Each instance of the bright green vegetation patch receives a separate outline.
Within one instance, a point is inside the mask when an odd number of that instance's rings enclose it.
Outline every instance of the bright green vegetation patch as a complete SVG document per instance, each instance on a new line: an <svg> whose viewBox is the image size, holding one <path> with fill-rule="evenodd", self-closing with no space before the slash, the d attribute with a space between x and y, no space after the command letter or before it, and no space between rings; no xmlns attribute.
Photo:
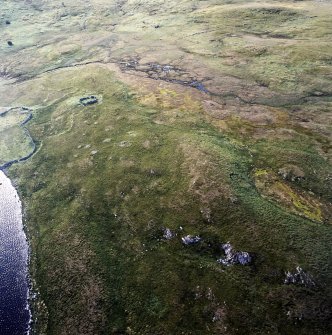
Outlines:
<svg viewBox="0 0 332 335"><path fill-rule="evenodd" d="M174 106L151 107L140 104L126 86L116 80L113 74L104 67L86 66L84 73L80 69L45 76L48 86L60 90L65 87L79 87L73 95L36 112L28 128L37 143L42 143L37 154L28 161L11 169L11 175L19 182L22 198L29 205L27 214L34 257L34 274L48 310L48 334L174 334L219 334L226 329L228 334L323 334L328 326L328 300L331 295L329 285L318 290L283 284L284 271L293 269L300 264L314 276L318 284L331 281L327 266L331 233L329 227L289 213L260 196L255 188L251 173L253 161L247 150L232 143L209 124L196 109L179 110L178 122L172 121ZM220 243L231 242L237 250L249 251L254 257L254 266L223 266L215 261L221 256ZM92 94L102 96L102 103L84 107L79 102L79 98ZM188 234L199 235L204 241L194 246L184 246L180 238ZM176 236L169 240L163 238L163 228L169 228Z"/></svg>

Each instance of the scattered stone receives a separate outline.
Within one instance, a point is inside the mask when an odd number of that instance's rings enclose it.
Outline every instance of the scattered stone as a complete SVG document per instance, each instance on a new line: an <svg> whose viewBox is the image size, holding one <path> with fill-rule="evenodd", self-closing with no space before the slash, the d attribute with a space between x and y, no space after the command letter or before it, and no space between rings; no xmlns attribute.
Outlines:
<svg viewBox="0 0 332 335"><path fill-rule="evenodd" d="M204 220L208 223L212 223L213 222L212 217L212 213L210 208L202 208L200 211Z"/></svg>
<svg viewBox="0 0 332 335"><path fill-rule="evenodd" d="M300 285L304 286L308 288L312 288L316 286L316 284L313 279L311 275L305 272L300 266L296 267L296 271L292 273L288 270L285 274L286 278L284 280L284 284L290 285L288 284Z"/></svg>
<svg viewBox="0 0 332 335"><path fill-rule="evenodd" d="M134 131L130 131L126 133L130 136L136 137L137 135L138 134Z"/></svg>
<svg viewBox="0 0 332 335"><path fill-rule="evenodd" d="M87 146L86 144L84 148L87 149L91 147L90 143L89 145L88 143Z"/></svg>
<svg viewBox="0 0 332 335"><path fill-rule="evenodd" d="M120 147L128 147L132 144L127 141L121 141L119 144Z"/></svg>
<svg viewBox="0 0 332 335"><path fill-rule="evenodd" d="M197 287L196 285L195 294L195 298L196 300L202 298L203 294L202 290L199 285Z"/></svg>
<svg viewBox="0 0 332 335"><path fill-rule="evenodd" d="M285 180L288 180L294 182L294 181L298 181L304 179L305 179L305 175L304 171L297 166L293 165L288 165L283 167L278 170L278 174Z"/></svg>
<svg viewBox="0 0 332 335"><path fill-rule="evenodd" d="M168 65L164 65L162 68L162 71L168 73L172 70L172 66Z"/></svg>
<svg viewBox="0 0 332 335"><path fill-rule="evenodd" d="M205 295L206 299L209 299L207 300L211 301L215 300L215 295L214 295L212 290L209 286L208 288Z"/></svg>
<svg viewBox="0 0 332 335"><path fill-rule="evenodd" d="M84 106L92 105L93 104L98 103L98 101L99 101L97 97L93 95L90 96L81 98L80 99L80 103Z"/></svg>
<svg viewBox="0 0 332 335"><path fill-rule="evenodd" d="M324 92L319 91L315 91L311 94L314 96L319 97L324 96Z"/></svg>
<svg viewBox="0 0 332 335"><path fill-rule="evenodd" d="M103 140L103 143L107 143L111 142L111 139L109 138L107 138Z"/></svg>
<svg viewBox="0 0 332 335"><path fill-rule="evenodd" d="M14 45L12 41L7 41L8 46L13 46Z"/></svg>
<svg viewBox="0 0 332 335"><path fill-rule="evenodd" d="M151 168L152 169L147 170L147 172L148 176L153 177L160 177L162 174L159 170Z"/></svg>
<svg viewBox="0 0 332 335"><path fill-rule="evenodd" d="M151 145L151 142L148 140L147 140L143 142L143 148L148 149L150 149Z"/></svg>
<svg viewBox="0 0 332 335"><path fill-rule="evenodd" d="M229 200L232 204L236 204L239 203L239 199L235 196L231 196L230 195Z"/></svg>
<svg viewBox="0 0 332 335"><path fill-rule="evenodd" d="M94 155L98 153L98 151L97 150L93 150L92 152L91 150L91 155Z"/></svg>
<svg viewBox="0 0 332 335"><path fill-rule="evenodd" d="M159 24L157 25L155 25L155 29L157 29L161 27Z"/></svg>
<svg viewBox="0 0 332 335"><path fill-rule="evenodd" d="M213 322L223 321L225 319L226 315L226 313L225 308L219 307L214 313L214 315L212 319L212 323Z"/></svg>
<svg viewBox="0 0 332 335"><path fill-rule="evenodd" d="M163 238L167 240L171 240L172 238L176 236L177 235L168 228L164 228L163 231Z"/></svg>
<svg viewBox="0 0 332 335"><path fill-rule="evenodd" d="M183 243L183 244L188 245L196 244L200 242L202 239L201 237L197 236L188 235L181 238L181 239Z"/></svg>
<svg viewBox="0 0 332 335"><path fill-rule="evenodd" d="M225 257L218 259L217 262L227 266L237 264L243 265L247 265L251 263L252 259L252 258L248 252L240 251L234 251L232 245L228 242L226 243L221 245L221 247L225 253Z"/></svg>
<svg viewBox="0 0 332 335"><path fill-rule="evenodd" d="M189 87L190 86L199 90L205 93L208 93L208 91L202 83L198 81L193 81L189 83Z"/></svg>
<svg viewBox="0 0 332 335"><path fill-rule="evenodd" d="M149 172L149 174L153 176L156 175L156 171L154 169L150 169Z"/></svg>

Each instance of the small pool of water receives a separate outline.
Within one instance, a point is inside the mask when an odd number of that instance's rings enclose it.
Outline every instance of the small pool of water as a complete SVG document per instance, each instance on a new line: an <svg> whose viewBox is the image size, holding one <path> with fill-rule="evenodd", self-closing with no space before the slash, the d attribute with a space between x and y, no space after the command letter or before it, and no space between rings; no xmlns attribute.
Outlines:
<svg viewBox="0 0 332 335"><path fill-rule="evenodd" d="M7 176L0 169L0 335L24 335L29 333L29 323L31 315L28 303L28 294L29 290L28 283L28 245L23 228L22 215L22 205L16 190Z"/></svg>

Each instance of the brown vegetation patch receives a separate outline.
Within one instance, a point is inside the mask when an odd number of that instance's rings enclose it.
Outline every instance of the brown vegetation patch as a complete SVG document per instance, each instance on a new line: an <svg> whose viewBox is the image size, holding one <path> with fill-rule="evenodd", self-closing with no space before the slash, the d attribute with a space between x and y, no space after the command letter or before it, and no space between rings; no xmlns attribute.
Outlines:
<svg viewBox="0 0 332 335"><path fill-rule="evenodd" d="M189 185L188 190L198 196L202 204L211 204L216 200L222 198L230 199L232 196L232 192L229 183L229 177L220 168L217 157L211 157L211 153L199 146L199 144L187 141L180 144L180 147L183 153L185 160L183 166L189 173Z"/></svg>

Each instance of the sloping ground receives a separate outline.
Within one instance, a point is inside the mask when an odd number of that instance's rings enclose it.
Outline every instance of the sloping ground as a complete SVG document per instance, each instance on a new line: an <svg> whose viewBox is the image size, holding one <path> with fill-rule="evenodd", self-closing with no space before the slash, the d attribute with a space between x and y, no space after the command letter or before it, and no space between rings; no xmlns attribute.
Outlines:
<svg viewBox="0 0 332 335"><path fill-rule="evenodd" d="M2 106L31 108L34 117L26 125L37 147L35 154L27 161L12 166L8 172L16 181L26 208L26 217L33 254L31 267L37 298L32 302L36 318L35 333L42 334L329 334L331 330L332 273L331 268L332 215L331 134L332 83L331 78L331 3L315 1L182 1L178 3L171 1L7 1L3 3L0 57L0 93ZM6 114L6 122L0 119L0 142L0 161L7 161L13 153L21 154L30 145L19 138L21 114ZM228 249L228 240L234 249Z"/></svg>

